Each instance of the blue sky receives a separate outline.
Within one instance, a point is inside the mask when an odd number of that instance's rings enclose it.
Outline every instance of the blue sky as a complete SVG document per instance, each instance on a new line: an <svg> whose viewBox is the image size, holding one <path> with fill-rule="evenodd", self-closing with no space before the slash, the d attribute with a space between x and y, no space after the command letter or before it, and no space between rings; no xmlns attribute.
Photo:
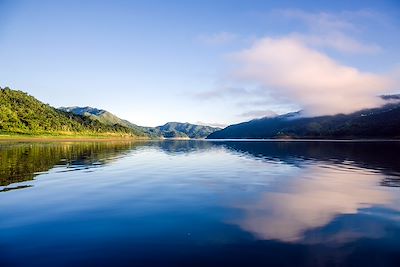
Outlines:
<svg viewBox="0 0 400 267"><path fill-rule="evenodd" d="M294 1L39 1L0 0L0 85L22 90L53 106L91 106L106 109L125 119L141 125L155 126L170 121L227 125L271 114L303 109L313 115L347 112L370 105L378 105L372 96L382 93L398 92L398 79L400 72L400 1Z"/></svg>

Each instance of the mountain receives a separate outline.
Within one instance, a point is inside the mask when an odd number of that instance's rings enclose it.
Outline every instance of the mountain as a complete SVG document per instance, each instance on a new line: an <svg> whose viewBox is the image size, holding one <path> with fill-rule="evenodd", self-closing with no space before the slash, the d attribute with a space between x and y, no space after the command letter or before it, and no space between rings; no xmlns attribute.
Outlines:
<svg viewBox="0 0 400 267"><path fill-rule="evenodd" d="M103 123L109 125L113 125L118 124L138 131L142 131L153 137L176 138L205 138L210 134L221 129L217 128L208 126L198 125L187 123L169 122L161 126L153 127L145 127L139 126L130 122L126 120L121 119L115 115L105 110L89 107L61 107L60 110L67 112L71 112L78 115L84 116Z"/></svg>
<svg viewBox="0 0 400 267"><path fill-rule="evenodd" d="M400 94L395 94L393 95L382 95L381 98L388 101L399 101L400 99Z"/></svg>
<svg viewBox="0 0 400 267"><path fill-rule="evenodd" d="M89 107L78 107L74 106L76 107L61 107L57 109L67 112L69 112L82 116L89 117L92 119L97 120L104 124L111 125L119 124L120 125L127 127L140 127L138 126L133 124L128 121L121 119L113 114L105 110Z"/></svg>
<svg viewBox="0 0 400 267"><path fill-rule="evenodd" d="M253 139L258 138L319 138L323 139L366 138L400 138L400 104L397 100L397 103L390 103L378 108L368 109L348 114L340 114L332 116L306 117L301 117L301 112L291 113L275 117L256 119L251 121L229 126L222 130L210 134L207 139L223 139L236 138L240 139L247 138ZM387 99L396 100L397 96L386 97Z"/></svg>
<svg viewBox="0 0 400 267"><path fill-rule="evenodd" d="M70 135L74 134L89 135L105 135L120 136L122 135L136 137L145 137L148 135L142 131L137 131L119 124L105 124L97 120L63 111L57 109L41 102L35 98L21 91L13 90L7 88L0 88L0 133L32 134L37 135L45 134L56 135Z"/></svg>
<svg viewBox="0 0 400 267"><path fill-rule="evenodd" d="M191 124L189 123L169 122L165 124L164 125L155 127L156 130L160 131L163 136L167 138L175 137L192 138L200 139L201 138L205 138L212 133L216 131L221 130L221 128L217 128L209 126Z"/></svg>
<svg viewBox="0 0 400 267"><path fill-rule="evenodd" d="M72 107L62 107L58 108L59 110L90 118L92 120L96 120L103 124L112 126L113 125L120 125L134 130L138 132L147 133L145 134L150 134L150 131L146 127L142 127L132 123L126 120L124 120L109 112L108 111L91 107L79 107L76 106Z"/></svg>

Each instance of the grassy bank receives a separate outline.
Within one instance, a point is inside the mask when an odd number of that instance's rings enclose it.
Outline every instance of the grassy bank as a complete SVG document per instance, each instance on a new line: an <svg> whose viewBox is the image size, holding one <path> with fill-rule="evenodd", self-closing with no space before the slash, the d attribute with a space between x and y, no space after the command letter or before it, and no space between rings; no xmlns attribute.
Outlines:
<svg viewBox="0 0 400 267"><path fill-rule="evenodd" d="M126 140L133 141L137 140L139 141L150 140L150 138L148 137L137 136L116 134L101 134L97 135L85 134L34 134L24 134L4 133L0 133L0 141L39 141L37 142L44 141L111 141Z"/></svg>

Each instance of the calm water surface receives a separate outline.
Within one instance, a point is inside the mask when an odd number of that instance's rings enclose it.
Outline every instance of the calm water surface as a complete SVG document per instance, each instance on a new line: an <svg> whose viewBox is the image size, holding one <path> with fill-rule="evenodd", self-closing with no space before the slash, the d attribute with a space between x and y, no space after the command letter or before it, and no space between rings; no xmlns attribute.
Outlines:
<svg viewBox="0 0 400 267"><path fill-rule="evenodd" d="M321 266L400 266L400 142L257 142L165 141L142 143L120 142L108 143L0 143L0 266Z"/></svg>

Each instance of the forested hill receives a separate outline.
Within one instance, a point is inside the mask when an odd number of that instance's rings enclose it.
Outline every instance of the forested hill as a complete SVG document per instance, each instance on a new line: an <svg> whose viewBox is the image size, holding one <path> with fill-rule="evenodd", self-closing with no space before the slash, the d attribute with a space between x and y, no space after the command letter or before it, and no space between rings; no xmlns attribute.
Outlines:
<svg viewBox="0 0 400 267"><path fill-rule="evenodd" d="M35 98L21 91L13 90L7 88L0 88L0 133L30 134L35 135L47 134L52 135L71 135L75 134L84 135L99 135L144 137L148 136L144 133L118 124L112 125L108 125L84 116L80 116L72 113L61 111L41 102Z"/></svg>
<svg viewBox="0 0 400 267"><path fill-rule="evenodd" d="M212 133L216 131L221 130L221 128L212 127L210 126L190 124L190 123L169 122L163 125L155 127L156 131L160 131L164 137L169 138L179 137L188 138L205 138Z"/></svg>
<svg viewBox="0 0 400 267"><path fill-rule="evenodd" d="M96 120L103 124L108 125L120 125L128 128L134 131L144 133L153 137L157 137L149 131L146 127L142 127L120 118L110 112L106 111L106 110L89 107L79 107L76 106L72 107L62 107L58 108L59 110L72 113L76 115L79 115L83 117L88 117L89 119Z"/></svg>
<svg viewBox="0 0 400 267"><path fill-rule="evenodd" d="M169 122L161 126L153 127L147 127L139 126L128 121L120 118L108 111L101 109L90 107L78 107L60 107L59 109L63 111L69 112L96 120L107 125L112 125L117 124L139 131L145 132L150 136L154 138L193 138L197 139L206 138L210 134L217 131L222 129L203 125L199 125L187 123L173 122Z"/></svg>

